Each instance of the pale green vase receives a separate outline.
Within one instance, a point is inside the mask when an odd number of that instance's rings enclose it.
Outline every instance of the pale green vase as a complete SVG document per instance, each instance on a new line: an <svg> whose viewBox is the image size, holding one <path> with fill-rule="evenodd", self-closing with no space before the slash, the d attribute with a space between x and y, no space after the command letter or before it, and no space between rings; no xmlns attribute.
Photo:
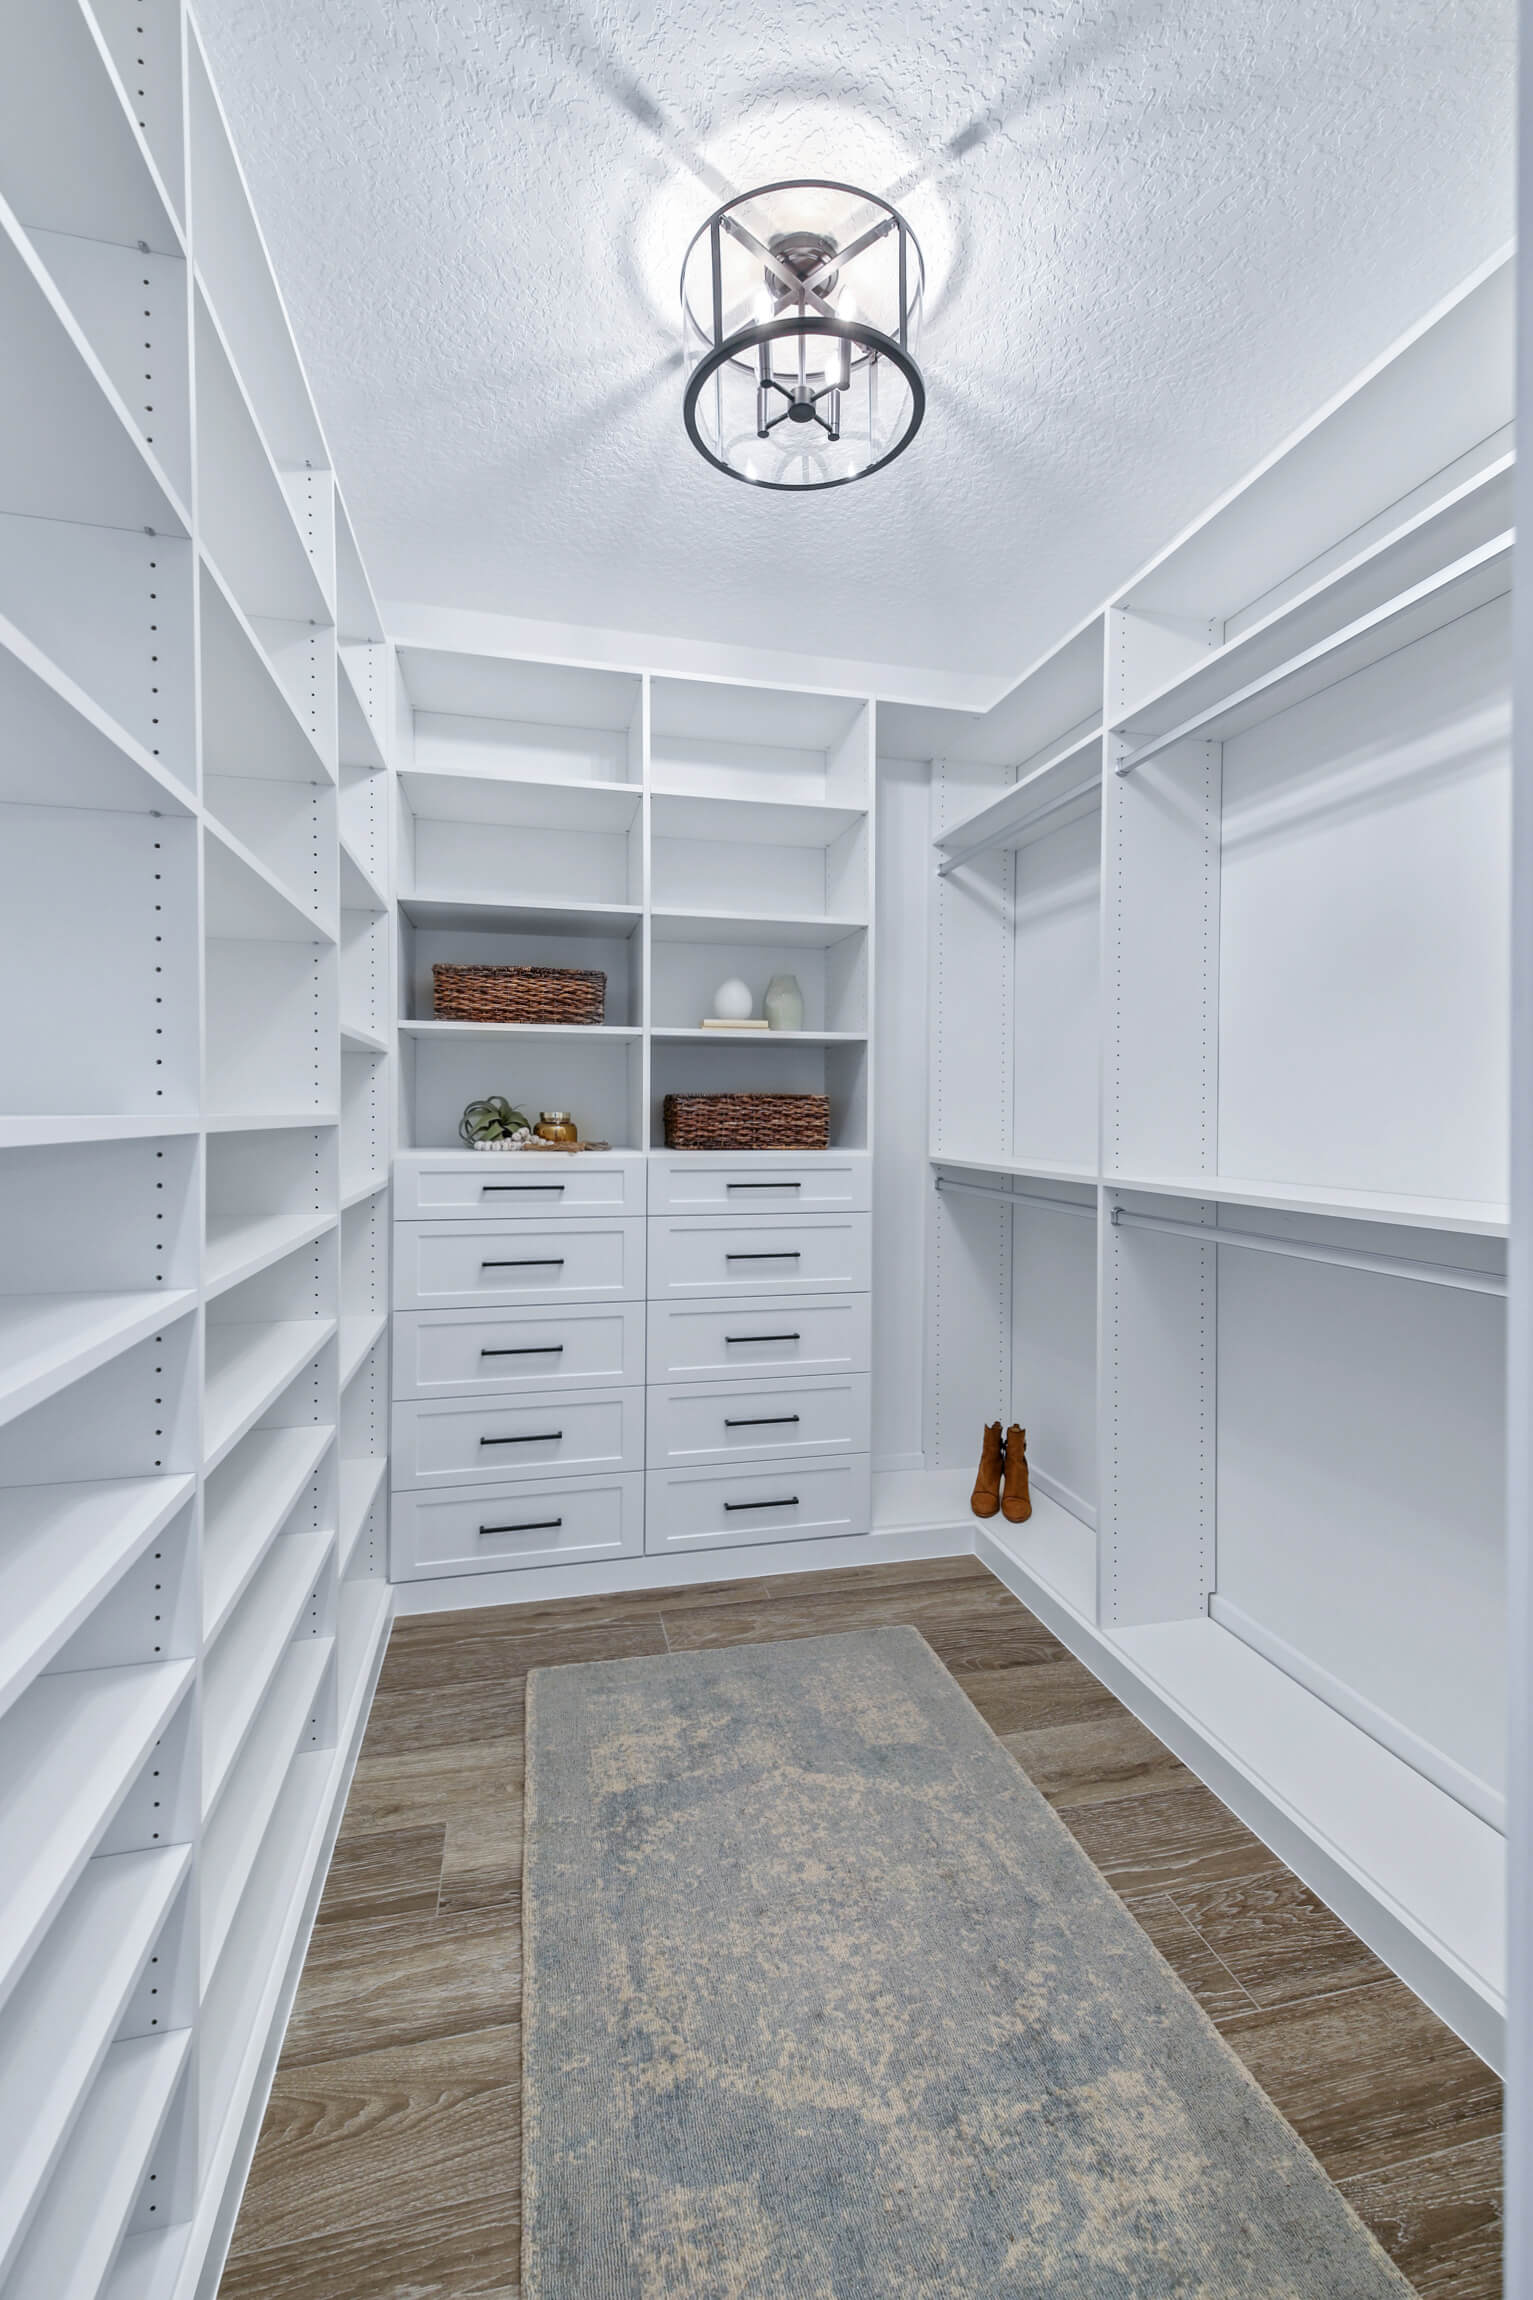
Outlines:
<svg viewBox="0 0 1533 2300"><path fill-rule="evenodd" d="M773 1031L800 1031L804 1023L804 998L797 979L792 973L772 976L763 998L763 1010Z"/></svg>

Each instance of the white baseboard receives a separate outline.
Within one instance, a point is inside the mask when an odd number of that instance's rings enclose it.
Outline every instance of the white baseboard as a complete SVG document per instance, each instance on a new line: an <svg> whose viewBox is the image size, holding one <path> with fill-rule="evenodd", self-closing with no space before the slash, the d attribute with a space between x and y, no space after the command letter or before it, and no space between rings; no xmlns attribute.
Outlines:
<svg viewBox="0 0 1533 2300"><path fill-rule="evenodd" d="M1056 1502L1070 1514L1095 1531L1097 1527L1097 1508L1070 1487L1042 1468L1030 1464L1029 1471L1030 1484Z"/></svg>

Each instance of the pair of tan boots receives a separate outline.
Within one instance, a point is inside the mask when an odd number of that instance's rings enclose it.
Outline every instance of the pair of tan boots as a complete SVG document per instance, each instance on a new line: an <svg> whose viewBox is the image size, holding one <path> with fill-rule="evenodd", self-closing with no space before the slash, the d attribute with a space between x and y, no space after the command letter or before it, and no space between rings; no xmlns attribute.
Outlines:
<svg viewBox="0 0 1533 2300"><path fill-rule="evenodd" d="M993 1517L999 1511L1011 1523L1022 1523L1031 1516L1031 1506L1025 1430L1013 1422L1003 1436L1000 1422L985 1426L979 1469L971 1499L972 1513L981 1518Z"/></svg>

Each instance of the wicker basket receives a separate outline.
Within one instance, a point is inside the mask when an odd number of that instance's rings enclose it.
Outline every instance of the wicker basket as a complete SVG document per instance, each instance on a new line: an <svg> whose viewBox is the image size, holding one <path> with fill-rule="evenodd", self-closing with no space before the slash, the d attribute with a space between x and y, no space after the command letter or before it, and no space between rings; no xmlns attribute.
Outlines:
<svg viewBox="0 0 1533 2300"><path fill-rule="evenodd" d="M664 1143L667 1149L710 1151L764 1150L823 1150L829 1147L829 1102L825 1096L810 1094L757 1093L666 1094L663 1104Z"/></svg>
<svg viewBox="0 0 1533 2300"><path fill-rule="evenodd" d="M516 965L437 964L433 965L434 1011L437 1019L530 1025L602 1025L604 1018L606 976L603 972Z"/></svg>

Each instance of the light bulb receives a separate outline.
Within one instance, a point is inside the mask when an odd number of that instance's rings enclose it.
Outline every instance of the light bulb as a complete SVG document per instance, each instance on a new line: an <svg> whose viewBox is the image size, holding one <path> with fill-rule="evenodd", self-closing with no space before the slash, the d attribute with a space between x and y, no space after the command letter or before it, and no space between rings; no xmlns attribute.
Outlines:
<svg viewBox="0 0 1533 2300"><path fill-rule="evenodd" d="M841 298L836 307L837 316L844 321L852 321L856 315L856 300L854 295L849 289Z"/></svg>
<svg viewBox="0 0 1533 2300"><path fill-rule="evenodd" d="M771 290L764 285L757 291L754 307L754 313L757 321L769 321L775 316L775 300Z"/></svg>

